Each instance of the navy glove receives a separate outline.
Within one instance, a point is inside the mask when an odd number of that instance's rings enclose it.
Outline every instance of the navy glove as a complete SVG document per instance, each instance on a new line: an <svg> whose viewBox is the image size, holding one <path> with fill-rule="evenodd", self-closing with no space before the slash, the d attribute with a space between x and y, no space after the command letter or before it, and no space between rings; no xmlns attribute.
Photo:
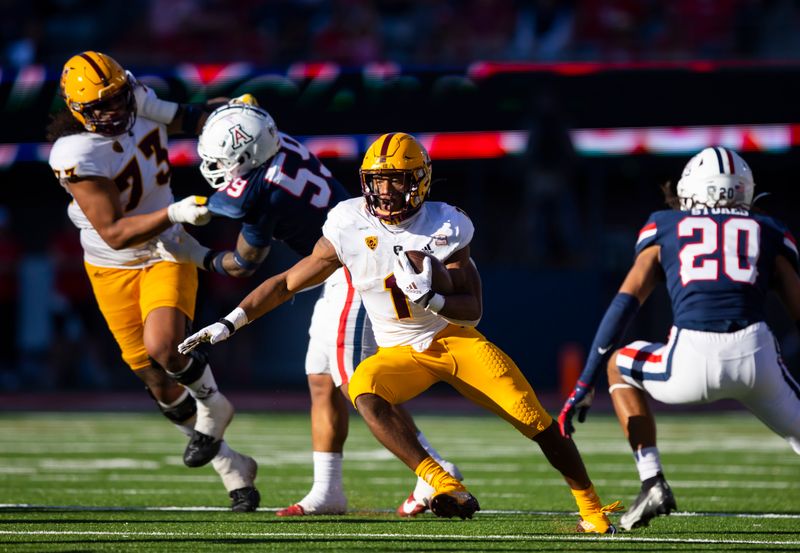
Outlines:
<svg viewBox="0 0 800 553"><path fill-rule="evenodd" d="M559 428L562 435L569 439L575 430L572 419L577 410L578 416L578 421L582 423L586 420L587 413L592 403L594 395L594 387L579 380L571 394L566 400L558 417Z"/></svg>

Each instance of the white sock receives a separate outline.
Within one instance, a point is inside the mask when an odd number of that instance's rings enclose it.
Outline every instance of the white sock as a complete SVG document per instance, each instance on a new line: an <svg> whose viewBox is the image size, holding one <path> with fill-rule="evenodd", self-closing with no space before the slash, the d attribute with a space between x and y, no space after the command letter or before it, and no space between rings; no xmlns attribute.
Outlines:
<svg viewBox="0 0 800 553"><path fill-rule="evenodd" d="M662 472L662 468L660 460L659 452L657 447L646 447L648 448L643 448L633 453L639 475L642 482L649 478L655 477L660 472Z"/></svg>
<svg viewBox="0 0 800 553"><path fill-rule="evenodd" d="M193 382L184 385L189 391L189 392L196 400L201 401L213 400L214 396L218 395L218 388L213 374L209 365L206 365L203 372L202 376Z"/></svg>
<svg viewBox="0 0 800 553"><path fill-rule="evenodd" d="M325 493L329 491L341 491L343 488L342 475L342 466L343 454L339 452L325 452L313 451L314 481L312 492L316 489Z"/></svg>
<svg viewBox="0 0 800 553"><path fill-rule="evenodd" d="M313 451L314 480L311 490L299 503L308 514L331 509L345 511L347 503L343 490L342 471L343 454L339 452L325 452Z"/></svg>
<svg viewBox="0 0 800 553"><path fill-rule="evenodd" d="M429 442L425 436L422 431L417 431L416 436L419 442L428 454L437 462L441 463L442 458L438 452Z"/></svg>

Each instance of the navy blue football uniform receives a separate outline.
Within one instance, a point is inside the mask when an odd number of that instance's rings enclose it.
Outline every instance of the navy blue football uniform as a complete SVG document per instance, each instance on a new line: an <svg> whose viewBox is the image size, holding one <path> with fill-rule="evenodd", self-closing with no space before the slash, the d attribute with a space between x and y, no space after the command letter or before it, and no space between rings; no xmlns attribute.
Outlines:
<svg viewBox="0 0 800 553"><path fill-rule="evenodd" d="M659 211L652 214L640 232L636 247L636 255L653 244L660 246L660 262L665 274L667 288L671 299L675 326L679 328L715 332L731 332L765 320L765 298L772 281L776 256L783 255L797 268L798 254L795 240L784 224L772 217L742 209L720 208L700 208L689 211Z"/></svg>
<svg viewBox="0 0 800 553"><path fill-rule="evenodd" d="M233 181L212 195L209 201L209 209L213 214L243 221L241 234L251 246L261 248L268 246L273 238L284 242L294 251L302 256L309 255L322 234L321 229L330 208L345 199L349 198L349 194L320 161L300 143L284 133L280 133L280 150L268 163Z"/></svg>

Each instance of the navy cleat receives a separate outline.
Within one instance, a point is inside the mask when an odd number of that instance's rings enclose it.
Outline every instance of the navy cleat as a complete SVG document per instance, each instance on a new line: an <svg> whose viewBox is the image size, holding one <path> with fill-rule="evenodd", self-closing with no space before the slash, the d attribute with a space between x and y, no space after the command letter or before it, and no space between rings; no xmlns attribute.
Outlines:
<svg viewBox="0 0 800 553"><path fill-rule="evenodd" d="M620 526L626 531L636 528L648 526L650 520L660 515L668 515L673 511L678 509L670 487L663 476L658 478L654 484L647 489L643 489L627 512L620 519Z"/></svg>

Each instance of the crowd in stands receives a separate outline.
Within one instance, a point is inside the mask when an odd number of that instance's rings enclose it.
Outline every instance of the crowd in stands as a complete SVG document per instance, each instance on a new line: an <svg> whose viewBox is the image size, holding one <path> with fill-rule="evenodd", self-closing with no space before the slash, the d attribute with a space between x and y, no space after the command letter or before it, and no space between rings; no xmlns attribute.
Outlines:
<svg viewBox="0 0 800 553"><path fill-rule="evenodd" d="M201 62L247 61L261 66L282 65L298 61L327 60L351 66L384 59L414 65L466 64L475 60L518 60L546 62L567 60L636 61L676 61L690 59L800 59L800 2L793 0L483 0L240 0L231 3L218 0L139 0L99 3L88 0L0 0L4 15L1 25L4 41L2 65L19 66L31 63L60 64L71 54L88 48L123 54L128 65L155 65Z"/></svg>

